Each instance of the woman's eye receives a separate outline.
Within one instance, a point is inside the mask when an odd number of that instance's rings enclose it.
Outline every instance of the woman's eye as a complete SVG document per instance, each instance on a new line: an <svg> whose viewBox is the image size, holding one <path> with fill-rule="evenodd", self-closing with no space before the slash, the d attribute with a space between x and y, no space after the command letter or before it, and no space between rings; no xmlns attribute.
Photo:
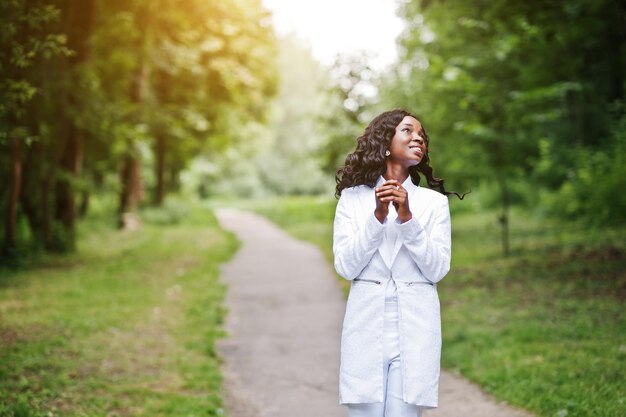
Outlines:
<svg viewBox="0 0 626 417"><path fill-rule="evenodd" d="M403 127L402 132L407 132L407 133L411 130L408 128L404 128Z"/></svg>

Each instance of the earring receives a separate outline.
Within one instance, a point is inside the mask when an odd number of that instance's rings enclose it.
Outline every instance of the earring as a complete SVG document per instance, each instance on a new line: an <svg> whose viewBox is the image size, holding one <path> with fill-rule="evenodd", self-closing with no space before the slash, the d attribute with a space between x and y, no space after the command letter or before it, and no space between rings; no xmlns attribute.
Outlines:
<svg viewBox="0 0 626 417"><path fill-rule="evenodd" d="M390 151L388 150L385 151L385 156L388 157L390 156Z"/></svg>

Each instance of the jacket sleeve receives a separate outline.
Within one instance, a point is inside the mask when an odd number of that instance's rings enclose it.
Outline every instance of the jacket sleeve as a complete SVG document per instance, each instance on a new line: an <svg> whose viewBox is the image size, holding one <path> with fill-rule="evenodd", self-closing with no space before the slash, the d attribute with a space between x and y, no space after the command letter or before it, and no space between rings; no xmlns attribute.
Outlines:
<svg viewBox="0 0 626 417"><path fill-rule="evenodd" d="M433 224L429 232L414 218L404 223L396 225L400 239L401 238L411 257L425 277L433 283L440 281L450 270L451 248L451 231L449 207L447 198L442 196L435 212L432 217Z"/></svg>
<svg viewBox="0 0 626 417"><path fill-rule="evenodd" d="M381 224L374 215L373 211L367 215L364 224L358 224L355 217L358 202L353 190L347 189L342 192L336 209L333 233L333 245L334 263L337 273L346 279L351 280L357 277L369 262L382 242L384 236L385 224Z"/></svg>

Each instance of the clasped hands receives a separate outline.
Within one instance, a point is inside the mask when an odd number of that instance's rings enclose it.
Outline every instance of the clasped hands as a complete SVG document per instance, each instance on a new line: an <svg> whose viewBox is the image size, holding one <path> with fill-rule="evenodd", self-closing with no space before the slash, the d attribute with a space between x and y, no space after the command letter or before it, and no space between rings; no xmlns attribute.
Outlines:
<svg viewBox="0 0 626 417"><path fill-rule="evenodd" d="M393 204L398 216L398 220L402 223L408 221L413 217L409 207L408 194L407 190L402 187L401 183L398 180L392 179L391 180L387 180L380 186L375 188L375 192L376 206L374 214L378 221L382 224L388 215L389 209L389 203Z"/></svg>

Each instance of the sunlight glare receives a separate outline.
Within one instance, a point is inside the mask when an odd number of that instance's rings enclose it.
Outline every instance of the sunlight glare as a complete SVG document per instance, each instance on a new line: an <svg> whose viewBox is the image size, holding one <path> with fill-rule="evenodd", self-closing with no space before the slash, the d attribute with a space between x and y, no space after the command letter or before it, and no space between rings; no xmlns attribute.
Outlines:
<svg viewBox="0 0 626 417"><path fill-rule="evenodd" d="M397 2L392 0L263 0L263 4L273 13L273 20L278 35L286 35L294 32L309 43L315 58L326 65L331 65L337 54L353 54L363 51L372 56L371 64L379 70L393 63L397 57L396 40L403 28L403 23L396 13Z"/></svg>

